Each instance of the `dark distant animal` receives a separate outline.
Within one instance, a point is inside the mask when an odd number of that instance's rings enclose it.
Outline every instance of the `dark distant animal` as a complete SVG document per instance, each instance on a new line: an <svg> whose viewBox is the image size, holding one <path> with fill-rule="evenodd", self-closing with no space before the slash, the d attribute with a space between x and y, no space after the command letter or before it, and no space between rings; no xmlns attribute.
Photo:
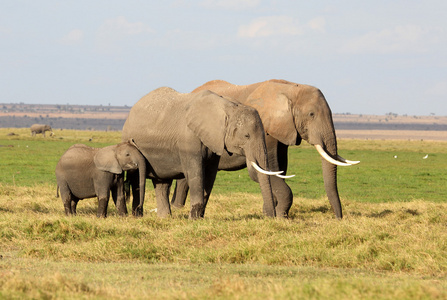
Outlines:
<svg viewBox="0 0 447 300"><path fill-rule="evenodd" d="M45 137L45 133L46 131L50 131L50 136L54 134L53 133L52 129L50 125L42 124L33 124L30 128L32 136L34 136L37 134L43 134L44 138Z"/></svg>

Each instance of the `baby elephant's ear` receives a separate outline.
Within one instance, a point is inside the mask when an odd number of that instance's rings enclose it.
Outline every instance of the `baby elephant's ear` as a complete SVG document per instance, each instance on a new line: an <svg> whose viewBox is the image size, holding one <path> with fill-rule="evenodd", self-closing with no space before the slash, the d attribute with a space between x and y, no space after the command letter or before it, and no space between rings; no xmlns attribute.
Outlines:
<svg viewBox="0 0 447 300"><path fill-rule="evenodd" d="M114 146L110 146L99 149L95 156L94 157L94 161L95 165L99 170L108 172L116 174L121 174L123 170L119 164L115 154L116 146L117 145L112 145Z"/></svg>

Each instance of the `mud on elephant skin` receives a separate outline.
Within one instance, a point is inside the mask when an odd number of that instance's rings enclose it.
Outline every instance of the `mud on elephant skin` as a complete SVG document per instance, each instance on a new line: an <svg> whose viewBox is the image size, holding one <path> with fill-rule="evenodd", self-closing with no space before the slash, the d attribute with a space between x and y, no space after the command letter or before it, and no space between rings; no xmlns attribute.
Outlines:
<svg viewBox="0 0 447 300"><path fill-rule="evenodd" d="M267 216L275 216L270 175L260 173L255 170L252 163L256 164L264 170L268 170L267 155L264 132L260 118L256 110L250 107L232 102L209 91L202 91L197 93L183 94L167 87L162 87L151 92L138 101L132 108L124 125L122 139L133 138L148 162L148 178L152 179L155 189L157 205L157 213L159 217L165 217L171 214L171 209L169 201L169 190L173 179L185 179L191 189L191 207L189 217L194 219L203 217L214 182L221 155L228 154L243 156L245 161L249 166L248 171L252 180L259 182L264 201L263 210ZM137 176L130 178L132 189L136 186ZM134 192L133 207L138 203L138 194Z"/></svg>
<svg viewBox="0 0 447 300"><path fill-rule="evenodd" d="M338 155L336 136L330 108L322 92L317 88L308 85L298 84L284 80L278 80L274 79L249 85L236 85L220 80L210 81L195 89L192 93L199 92L205 90L210 90L222 96L230 97L241 103L255 108L260 115L266 135L266 141L270 168L275 171L283 171L286 175L288 164L288 146L300 144L303 139L315 147L322 157L322 166L324 183L327 195L333 210L337 218L342 218L342 211L337 184L337 165L348 166L359 162L346 160ZM291 189L282 178L272 177L272 185L276 208L276 216L281 217L286 217L293 202L293 195ZM186 182L178 180L172 203L175 206L180 207L184 205L188 188ZM219 169L228 170L243 168L245 163L236 157L221 159L227 163L219 165Z"/></svg>
<svg viewBox="0 0 447 300"><path fill-rule="evenodd" d="M114 201L120 215L127 215L127 210L124 193L124 171L132 171L137 170L143 174L146 174L146 162L133 140L114 145L102 148L94 148L81 144L77 144L70 147L61 157L56 167L56 177L58 186L64 206L66 215L75 215L78 201L82 199L97 197L99 204L97 214L98 217L106 217L109 198L111 192ZM143 207L145 186L145 179L139 182L139 190L141 191L139 207Z"/></svg>

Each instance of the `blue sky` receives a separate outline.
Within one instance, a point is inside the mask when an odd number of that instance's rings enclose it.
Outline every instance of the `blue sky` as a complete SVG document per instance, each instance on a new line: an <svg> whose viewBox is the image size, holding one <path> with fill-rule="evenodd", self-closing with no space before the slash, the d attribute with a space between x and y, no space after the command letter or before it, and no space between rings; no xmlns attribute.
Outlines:
<svg viewBox="0 0 447 300"><path fill-rule="evenodd" d="M66 1L48 0L30 1L0 1L0 103L20 103L132 105L145 94L161 86L169 86L181 92L188 92L211 79L223 79L236 84L248 84L275 78L313 85L321 89L334 113L386 114L390 112L413 115L447 115L447 0L356 1L352 0L328 1L197 0L149 1L126 0Z"/></svg>

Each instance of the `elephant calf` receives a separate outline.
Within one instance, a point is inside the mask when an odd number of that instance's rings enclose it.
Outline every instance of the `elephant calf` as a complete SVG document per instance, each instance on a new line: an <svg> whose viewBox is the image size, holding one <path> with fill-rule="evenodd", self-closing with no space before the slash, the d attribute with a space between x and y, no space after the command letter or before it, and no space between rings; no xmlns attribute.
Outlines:
<svg viewBox="0 0 447 300"><path fill-rule="evenodd" d="M75 215L78 201L87 198L97 197L99 202L97 217L106 217L110 191L112 192L113 199L120 215L127 215L127 209L124 194L124 175L123 171L135 170L139 169L140 178L145 178L146 168L146 162L133 140L129 140L120 144L101 148L94 148L81 144L77 144L72 146L63 154L58 163L55 171L58 185L65 210L66 215ZM140 180L140 197L141 201L140 210L144 200L145 184L145 180Z"/></svg>

